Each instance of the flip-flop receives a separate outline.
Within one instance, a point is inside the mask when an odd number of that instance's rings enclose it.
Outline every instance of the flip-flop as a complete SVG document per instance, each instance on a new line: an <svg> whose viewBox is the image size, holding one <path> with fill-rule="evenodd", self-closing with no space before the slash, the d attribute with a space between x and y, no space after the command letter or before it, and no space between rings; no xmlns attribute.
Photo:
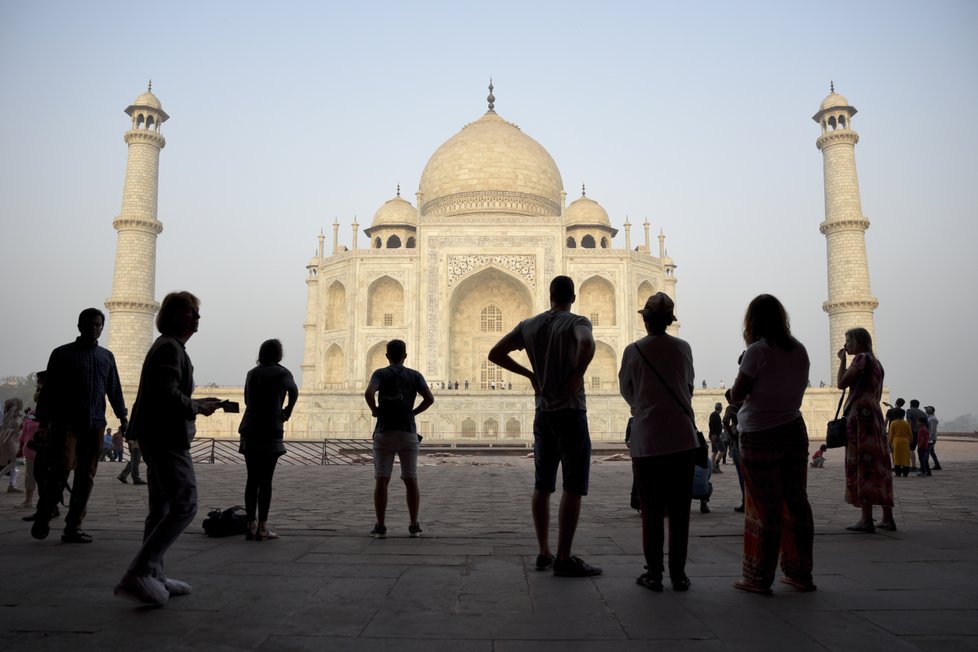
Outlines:
<svg viewBox="0 0 978 652"><path fill-rule="evenodd" d="M875 533L876 527L871 523L867 525L861 525L857 523L853 524L848 526L847 525L846 530L857 532L866 533Z"/></svg>
<svg viewBox="0 0 978 652"><path fill-rule="evenodd" d="M732 584L734 588L744 591L764 595L772 595L772 590L768 587L764 587L744 581L737 581Z"/></svg>
<svg viewBox="0 0 978 652"><path fill-rule="evenodd" d="M792 586L802 592L812 592L817 590L817 586L811 582L804 582L788 576L782 576L779 580L783 583Z"/></svg>

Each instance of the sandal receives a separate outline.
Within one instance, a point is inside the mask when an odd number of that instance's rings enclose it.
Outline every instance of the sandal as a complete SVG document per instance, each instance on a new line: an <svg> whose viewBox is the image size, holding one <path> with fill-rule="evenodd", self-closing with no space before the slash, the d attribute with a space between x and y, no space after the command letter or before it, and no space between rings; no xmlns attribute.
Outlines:
<svg viewBox="0 0 978 652"><path fill-rule="evenodd" d="M255 540L257 531L257 521L248 521L247 528L245 534L245 538L247 541L251 541Z"/></svg>
<svg viewBox="0 0 978 652"><path fill-rule="evenodd" d="M846 530L863 533L875 533L875 527L873 523L863 524L860 522L856 522L846 527Z"/></svg>
<svg viewBox="0 0 978 652"><path fill-rule="evenodd" d="M891 521L881 522L875 526L879 529L893 532L897 531L897 527L894 520L889 520Z"/></svg>
<svg viewBox="0 0 978 652"><path fill-rule="evenodd" d="M262 524L259 528L255 535L255 541L261 541L274 540L279 538L279 536L276 532L269 530L265 524Z"/></svg>
<svg viewBox="0 0 978 652"><path fill-rule="evenodd" d="M817 590L817 586L810 581L808 582L804 582L788 576L782 576L779 580L783 583L792 586L802 592L812 592Z"/></svg>
<svg viewBox="0 0 978 652"><path fill-rule="evenodd" d="M663 584L661 578L653 577L650 573L646 572L636 578L636 584L637 584L654 592L661 593L663 590Z"/></svg>
<svg viewBox="0 0 978 652"><path fill-rule="evenodd" d="M740 580L733 583L734 588L744 591L764 595L771 595L772 592L771 588L748 582L744 580Z"/></svg>

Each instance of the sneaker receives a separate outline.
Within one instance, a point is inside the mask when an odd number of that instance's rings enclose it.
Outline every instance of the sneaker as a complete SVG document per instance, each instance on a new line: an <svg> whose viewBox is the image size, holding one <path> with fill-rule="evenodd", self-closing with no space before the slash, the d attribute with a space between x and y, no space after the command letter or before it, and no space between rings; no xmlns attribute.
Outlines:
<svg viewBox="0 0 978 652"><path fill-rule="evenodd" d="M128 484L128 482L126 478L121 476L117 476L117 479L124 484Z"/></svg>
<svg viewBox="0 0 978 652"><path fill-rule="evenodd" d="M555 576L564 577L590 577L602 574L602 569L588 564L578 557L573 556L563 560L555 559L553 567L553 572Z"/></svg>
<svg viewBox="0 0 978 652"><path fill-rule="evenodd" d="M686 577L676 580L672 580L672 585L673 591L678 592L684 592L688 591L691 584L691 582L688 577Z"/></svg>
<svg viewBox="0 0 978 652"><path fill-rule="evenodd" d="M382 539L386 538L387 527L379 524L375 524L374 528L370 532L371 536L378 539Z"/></svg>
<svg viewBox="0 0 978 652"><path fill-rule="evenodd" d="M661 593L663 590L663 584L661 578L656 578L647 572L636 578L636 584L637 584L654 592Z"/></svg>
<svg viewBox="0 0 978 652"><path fill-rule="evenodd" d="M7 490L7 493L23 493L23 490L20 489L14 486L10 486Z"/></svg>
<svg viewBox="0 0 978 652"><path fill-rule="evenodd" d="M91 543L93 540L92 536L80 529L71 529L73 530L66 529L61 538L62 543Z"/></svg>
<svg viewBox="0 0 978 652"><path fill-rule="evenodd" d="M703 501L701 501L700 506L700 512L706 514L711 512L711 511L707 503Z"/></svg>
<svg viewBox="0 0 978 652"><path fill-rule="evenodd" d="M33 524L31 528L31 536L36 539L41 540L46 539L50 531L49 520L42 518L40 514L36 513L34 515Z"/></svg>
<svg viewBox="0 0 978 652"><path fill-rule="evenodd" d="M932 470L942 470L942 466L940 465L936 465L930 468L932 468Z"/></svg>
<svg viewBox="0 0 978 652"><path fill-rule="evenodd" d="M536 556L535 569L538 571L545 571L550 569L553 567L555 558L552 554L540 554Z"/></svg>
<svg viewBox="0 0 978 652"><path fill-rule="evenodd" d="M161 607L166 604L170 594L162 583L150 576L138 576L127 572L114 589L114 595Z"/></svg>
<svg viewBox="0 0 978 652"><path fill-rule="evenodd" d="M146 481L139 479L134 479L133 482L134 485L146 485L147 483Z"/></svg>
<svg viewBox="0 0 978 652"><path fill-rule="evenodd" d="M421 536L423 532L422 528L418 522L414 522L409 525L409 535L413 538L417 538Z"/></svg>
<svg viewBox="0 0 978 652"><path fill-rule="evenodd" d="M743 503L739 506L734 508L734 511L738 513L744 513L745 511L745 507Z"/></svg>
<svg viewBox="0 0 978 652"><path fill-rule="evenodd" d="M166 578L163 582L163 585L167 592L171 596L181 596L191 594L191 587L188 583L170 578Z"/></svg>
<svg viewBox="0 0 978 652"><path fill-rule="evenodd" d="M713 468L713 473L723 473L722 469L717 465L715 464Z"/></svg>

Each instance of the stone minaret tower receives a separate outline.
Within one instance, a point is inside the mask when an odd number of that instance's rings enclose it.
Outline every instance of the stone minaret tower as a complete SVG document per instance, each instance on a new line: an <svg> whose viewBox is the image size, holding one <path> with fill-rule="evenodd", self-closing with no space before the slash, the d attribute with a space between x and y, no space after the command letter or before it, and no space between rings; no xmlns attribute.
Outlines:
<svg viewBox="0 0 978 652"><path fill-rule="evenodd" d="M823 155L825 218L819 229L826 236L827 252L828 299L822 306L829 316L830 333L829 348L830 362L829 371L831 379L838 366L837 351L843 346L846 331L854 327L865 327L875 339L873 312L879 303L871 294L869 271L865 242L865 232L869 226L869 220L862 214L854 151L859 136L851 127L851 121L857 110L842 96L834 92L834 85L813 118L821 127L821 135L815 143Z"/></svg>
<svg viewBox="0 0 978 652"><path fill-rule="evenodd" d="M129 149L121 211L112 224L118 233L112 293L105 305L109 312L108 348L114 353L127 402L131 406L134 401L143 359L154 338L154 318L160 304L155 299L156 241L163 228L157 217L159 155L166 142L160 132L160 125L170 117L162 110L161 103L151 91L151 81L148 90L139 96L125 111L132 119L131 127L124 136Z"/></svg>

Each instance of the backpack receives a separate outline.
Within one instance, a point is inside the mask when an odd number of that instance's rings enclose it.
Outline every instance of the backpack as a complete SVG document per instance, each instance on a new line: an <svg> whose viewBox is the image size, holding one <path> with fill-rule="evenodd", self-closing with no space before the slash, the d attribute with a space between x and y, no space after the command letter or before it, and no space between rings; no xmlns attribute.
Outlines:
<svg viewBox="0 0 978 652"><path fill-rule="evenodd" d="M216 509L209 511L202 524L205 533L211 537L223 537L246 534L248 521L245 509L240 504L224 510Z"/></svg>
<svg viewBox="0 0 978 652"><path fill-rule="evenodd" d="M407 403L415 393L414 387L408 387L408 378L405 378L401 368L392 367L387 368L381 376L378 394L378 417L380 422L385 430L397 430L411 433L414 425L413 416L413 404Z"/></svg>

